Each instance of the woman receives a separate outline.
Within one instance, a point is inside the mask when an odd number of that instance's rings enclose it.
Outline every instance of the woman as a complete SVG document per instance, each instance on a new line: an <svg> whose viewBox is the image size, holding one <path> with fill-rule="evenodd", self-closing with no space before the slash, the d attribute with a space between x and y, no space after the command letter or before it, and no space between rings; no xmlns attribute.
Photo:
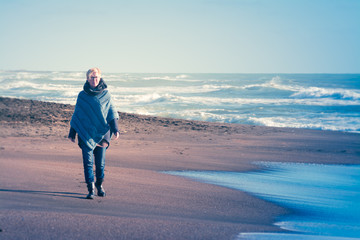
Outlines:
<svg viewBox="0 0 360 240"><path fill-rule="evenodd" d="M107 89L107 85L101 77L101 71L97 68L90 68L86 74L87 80L82 90L78 96L75 108L70 124L71 126L68 138L73 142L75 141L76 132L78 135L78 143L82 151L85 180L87 184L88 192L87 199L94 199L94 188L97 187L97 195L103 197L105 196L105 192L102 186L104 180L105 154L106 150L109 146L112 134L114 134L116 140L120 136L117 124L119 116L113 104L110 94ZM96 181L94 185L94 176L93 165L94 159L95 157Z"/></svg>

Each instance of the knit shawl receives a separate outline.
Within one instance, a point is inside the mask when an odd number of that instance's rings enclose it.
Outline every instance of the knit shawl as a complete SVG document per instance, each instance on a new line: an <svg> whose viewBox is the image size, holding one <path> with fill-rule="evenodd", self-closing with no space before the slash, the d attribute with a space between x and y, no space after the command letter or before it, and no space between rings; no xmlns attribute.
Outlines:
<svg viewBox="0 0 360 240"><path fill-rule="evenodd" d="M110 93L106 89L97 95L88 95L85 91L81 91L78 96L75 108L75 110L70 123L71 127L74 128L78 135L88 148L93 150L99 142L103 139L104 135L108 132L110 128L108 123L114 119L118 119L119 116L112 102Z"/></svg>

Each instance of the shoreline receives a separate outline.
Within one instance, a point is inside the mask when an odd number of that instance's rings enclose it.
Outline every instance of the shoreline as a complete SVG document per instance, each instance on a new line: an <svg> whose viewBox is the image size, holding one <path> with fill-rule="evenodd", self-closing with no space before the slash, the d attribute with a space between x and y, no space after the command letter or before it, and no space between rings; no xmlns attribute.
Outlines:
<svg viewBox="0 0 360 240"><path fill-rule="evenodd" d="M1 134L0 179L3 183L0 192L0 226L2 239L20 238L33 235L37 230L42 239L65 237L71 239L85 237L90 233L97 236L104 231L103 239L119 238L162 239L212 239L232 239L242 232L285 232L272 224L278 216L287 214L288 210L242 192L159 173L159 171L188 170L232 171L247 171L259 169L251 162L260 161L293 162L339 164L360 164L360 134L354 133L301 129L268 127L234 124L204 122L120 113L119 128L122 133L118 141L112 141L107 153L106 180L104 186L110 195L103 199L98 197L93 201L85 201L86 187L84 183L81 161L81 152L77 145L69 142L67 138L70 120L74 106L72 105L0 97L0 122ZM91 230L87 225L97 220L101 222ZM19 232L19 220L24 228Z"/></svg>

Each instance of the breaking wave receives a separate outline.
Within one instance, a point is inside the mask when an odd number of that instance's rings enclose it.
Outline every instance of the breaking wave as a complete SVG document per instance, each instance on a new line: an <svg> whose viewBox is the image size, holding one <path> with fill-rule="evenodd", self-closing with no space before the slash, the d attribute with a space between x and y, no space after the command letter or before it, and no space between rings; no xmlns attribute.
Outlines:
<svg viewBox="0 0 360 240"><path fill-rule="evenodd" d="M359 100L360 98L360 90L350 89L337 89L313 87L308 87L310 88L304 88L291 95L291 97L302 98L329 98L340 99Z"/></svg>
<svg viewBox="0 0 360 240"><path fill-rule="evenodd" d="M289 97L298 98L328 98L341 99L360 100L360 90L358 89L329 88L313 87L314 86L305 87L297 85L283 84L281 79L278 75L277 77L273 77L270 81L264 83L258 84L253 84L247 85L241 88L245 89L264 88L272 88L274 89L294 92Z"/></svg>

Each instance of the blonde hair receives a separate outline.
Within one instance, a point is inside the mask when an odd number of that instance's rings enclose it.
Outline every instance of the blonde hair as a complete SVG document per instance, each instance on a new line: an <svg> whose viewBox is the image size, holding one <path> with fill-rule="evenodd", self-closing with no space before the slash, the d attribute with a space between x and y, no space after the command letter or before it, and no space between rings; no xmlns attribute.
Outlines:
<svg viewBox="0 0 360 240"><path fill-rule="evenodd" d="M101 70L100 69L95 67L96 68L92 68L88 70L86 76L88 80L90 75L90 74L94 72L96 72L100 75L98 76L101 76Z"/></svg>

